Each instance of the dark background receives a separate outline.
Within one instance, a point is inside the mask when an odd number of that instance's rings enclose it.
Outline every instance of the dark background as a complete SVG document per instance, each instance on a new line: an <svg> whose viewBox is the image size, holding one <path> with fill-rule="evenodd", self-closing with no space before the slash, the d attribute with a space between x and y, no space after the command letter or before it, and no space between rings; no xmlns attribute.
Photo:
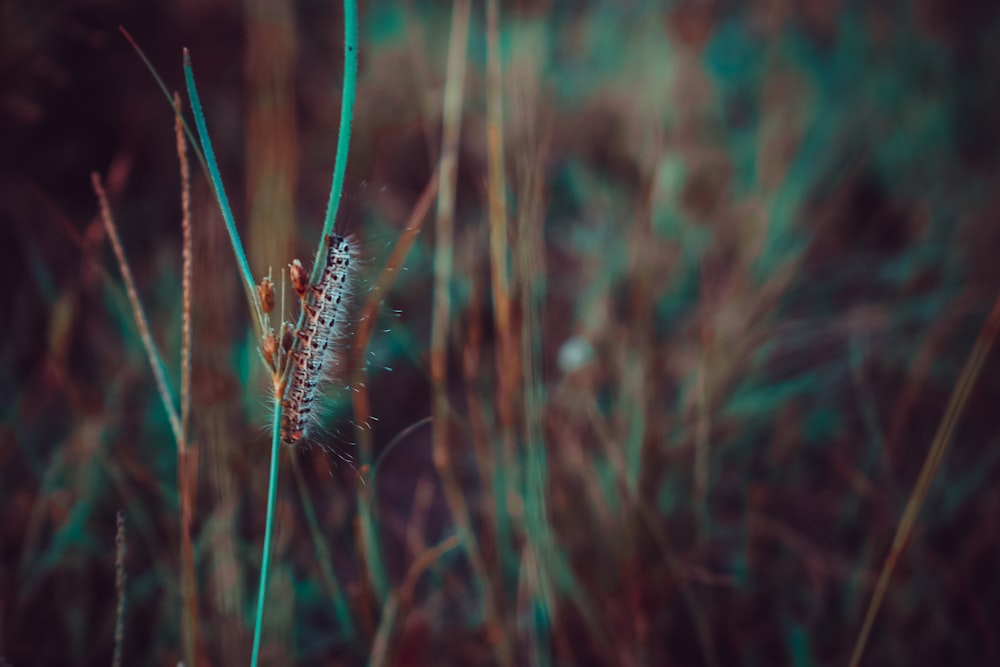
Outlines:
<svg viewBox="0 0 1000 667"><path fill-rule="evenodd" d="M519 664L846 665L892 538L961 370L1000 289L1000 122L1000 9L989 1L528 2L501 3L505 151L515 337L520 349L512 460L501 457L488 241L485 9L473 1L459 163L451 344L452 458L488 574L477 573L462 549L432 550L456 531L430 454L428 357L435 240L432 213L380 313L368 372L373 456L386 452L374 480L364 468L349 391L332 384L323 429L310 448L284 451L264 656L268 664L493 664L503 643ZM123 243L174 388L180 363L180 184L170 106L116 26L127 27L171 89L182 90L181 49L190 48L213 141L255 275L311 257L322 223L336 148L343 66L342 7L324 1L34 2L0 0L0 501L0 665L90 665L111 661L115 618L115 514L123 511L128 534L124 665L174 664L181 659L177 454L89 187L92 170L104 177ZM228 241L205 177L192 156L194 253L193 436L197 453L198 665L248 662L266 495L268 392ZM864 665L999 664L1000 360L993 354L969 397L873 629ZM365 300L438 160L450 2L361 2L360 71L352 144L339 229L358 235L363 257L357 299ZM358 498L373 499L376 552L362 548ZM484 608L484 589L495 592L497 609Z"/></svg>

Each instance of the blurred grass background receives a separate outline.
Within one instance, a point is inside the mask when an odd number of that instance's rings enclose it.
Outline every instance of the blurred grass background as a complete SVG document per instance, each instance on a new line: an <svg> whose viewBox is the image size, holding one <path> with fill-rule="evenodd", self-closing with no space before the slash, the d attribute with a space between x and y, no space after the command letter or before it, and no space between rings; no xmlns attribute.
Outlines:
<svg viewBox="0 0 1000 667"><path fill-rule="evenodd" d="M435 232L428 219L378 316L366 382L372 430L355 430L351 391L333 388L322 443L356 459L359 472L322 448L286 450L263 657L273 665L437 664L796 665L846 664L890 541L961 367L999 289L1000 10L987 0L682 2L524 1L499 3L510 321L498 327L491 283L487 47L485 3L472 2L459 154L448 353L450 464L473 538L455 546L453 512L432 455L430 349ZM207 0L152 3L0 0L1 311L0 374L0 656L12 666L108 664L115 621L115 514L122 509L128 531L125 665L174 664L182 656L176 451L89 189L89 171L104 173L123 241L175 387L180 359L180 202L171 110L115 26L127 26L171 87L181 89L181 46L190 48L217 152L256 275L311 256L321 224L335 152L342 71L342 10L338 3ZM194 444L197 454L198 665L246 664L265 504L268 397L227 240L203 173L194 169ZM864 665L1000 664L997 519L1000 515L1000 359L992 355L967 406L873 630ZM359 85L341 228L361 237L364 261L358 299L366 298L438 164L451 2L362 2Z"/></svg>

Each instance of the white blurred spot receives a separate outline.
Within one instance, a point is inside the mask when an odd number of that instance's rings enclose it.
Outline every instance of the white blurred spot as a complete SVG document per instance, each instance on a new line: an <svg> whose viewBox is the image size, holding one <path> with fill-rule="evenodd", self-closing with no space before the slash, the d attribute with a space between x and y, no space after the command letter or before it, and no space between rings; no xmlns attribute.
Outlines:
<svg viewBox="0 0 1000 667"><path fill-rule="evenodd" d="M564 373L569 373L577 370L591 361L594 357L594 351L588 340L581 336L574 336L563 343L559 350L557 360L558 367Z"/></svg>

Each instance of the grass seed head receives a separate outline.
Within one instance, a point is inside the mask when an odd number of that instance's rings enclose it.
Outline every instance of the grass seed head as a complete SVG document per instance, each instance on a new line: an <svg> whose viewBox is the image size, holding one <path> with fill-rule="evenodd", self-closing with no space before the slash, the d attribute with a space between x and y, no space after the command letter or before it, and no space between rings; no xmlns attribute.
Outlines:
<svg viewBox="0 0 1000 667"><path fill-rule="evenodd" d="M290 272L290 278L294 289L299 298L304 298L308 291L309 281L309 275L299 260L295 259L289 266Z"/></svg>
<svg viewBox="0 0 1000 667"><path fill-rule="evenodd" d="M273 331L269 331L265 337L262 344L261 351L267 364L272 368L275 368L275 364L274 360L278 349L277 340Z"/></svg>
<svg viewBox="0 0 1000 667"><path fill-rule="evenodd" d="M260 300L262 310L265 314L269 314L273 309L275 304L274 289L273 281L269 277L265 276L257 286L258 295Z"/></svg>

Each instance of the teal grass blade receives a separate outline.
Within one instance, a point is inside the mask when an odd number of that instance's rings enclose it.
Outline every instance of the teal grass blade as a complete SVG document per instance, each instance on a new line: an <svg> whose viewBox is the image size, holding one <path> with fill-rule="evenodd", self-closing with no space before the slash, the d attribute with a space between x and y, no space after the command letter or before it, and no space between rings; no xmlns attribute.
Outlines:
<svg viewBox="0 0 1000 667"><path fill-rule="evenodd" d="M195 82L189 52L184 49L184 69L186 84L202 150L216 196L231 242L244 285L248 302L254 315L255 326L259 338L263 336L264 315L260 308L255 289L255 284L221 178Z"/></svg>
<svg viewBox="0 0 1000 667"><path fill-rule="evenodd" d="M341 115L333 178L323 230L312 271L311 282L318 282L322 268L322 261L328 250L328 238L333 232L342 193L351 135L351 128L355 100L358 63L358 39L356 2L348 0L344 4L345 44L344 53L345 65L341 105Z"/></svg>

